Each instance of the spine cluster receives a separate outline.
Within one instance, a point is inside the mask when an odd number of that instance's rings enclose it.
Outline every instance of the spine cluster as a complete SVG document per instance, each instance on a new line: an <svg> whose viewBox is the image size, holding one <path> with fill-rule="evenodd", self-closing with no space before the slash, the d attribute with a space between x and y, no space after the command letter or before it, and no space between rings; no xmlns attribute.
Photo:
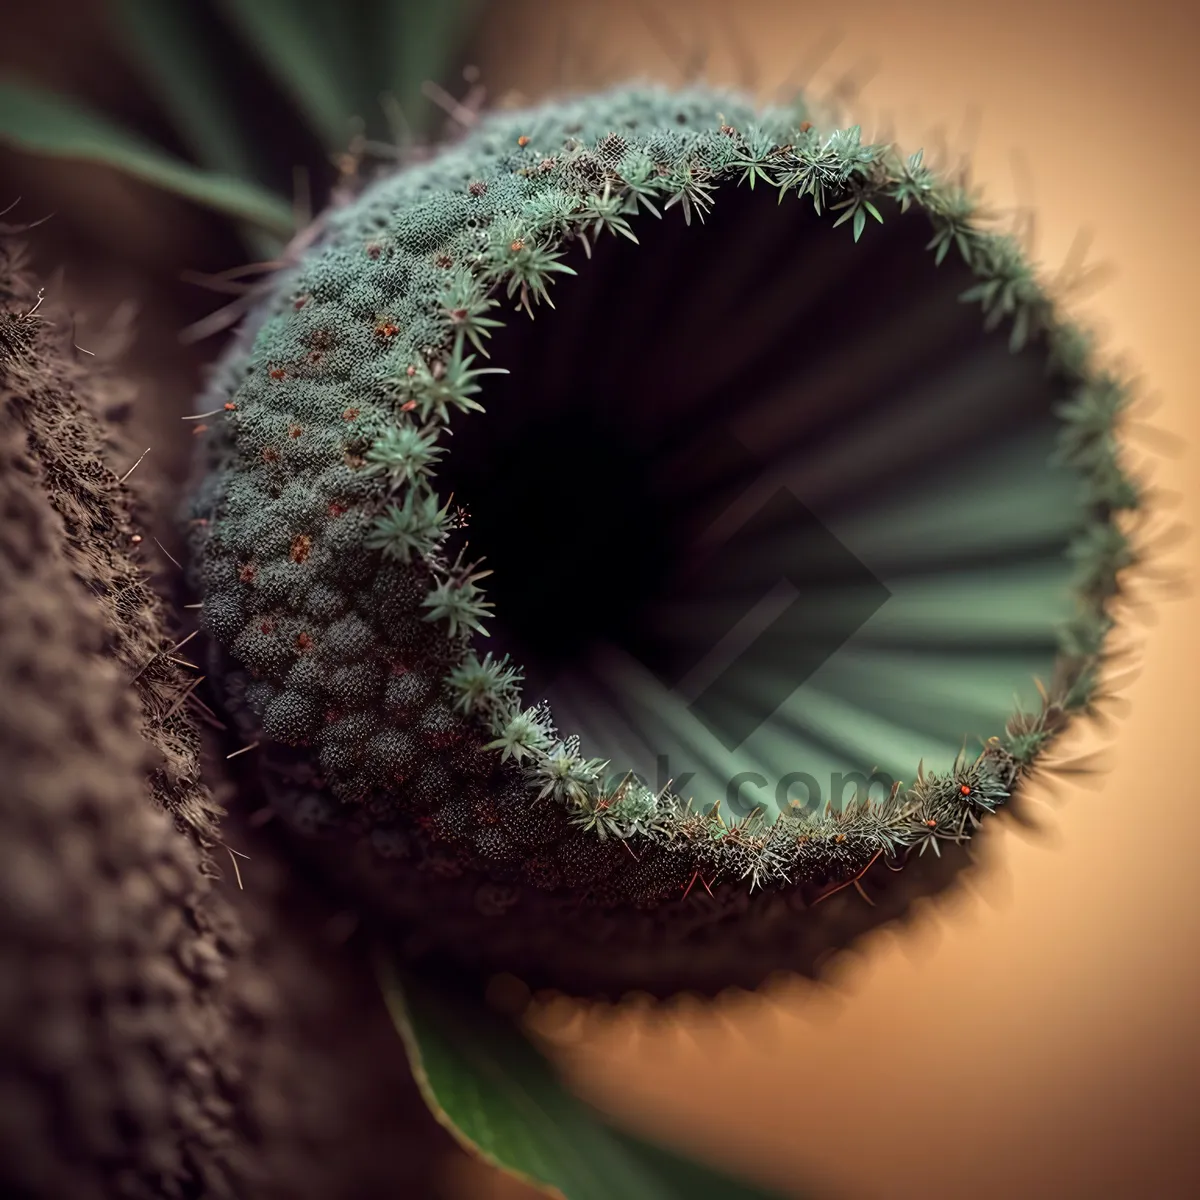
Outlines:
<svg viewBox="0 0 1200 1200"><path fill-rule="evenodd" d="M736 882L754 888L853 878L881 856L893 861L968 839L982 817L1001 805L1070 715L1089 707L1111 622L1107 606L1137 554L1117 515L1140 506L1139 488L1122 467L1115 429L1129 396L1123 380L1092 368L1090 341L1058 315L1014 238L984 229L971 194L914 155L863 142L858 126L823 133L793 110L754 111L737 97L630 91L498 117L433 162L381 181L330 220L322 240L278 287L251 348L230 365L215 397L223 406L210 446L212 469L192 512L208 629L251 676L246 696L268 738L310 748L332 794L391 823L414 819L428 837L470 846L473 865L494 869L513 851L478 812L495 802L558 830L559 859L523 880L531 886L568 887L561 862L567 842L617 847L633 861L671 862L658 880L605 892L610 903L655 903L697 883ZM1018 713L981 750L942 775L924 773L880 802L853 802L842 811L727 824L715 807L649 787L582 753L578 738L557 729L548 707L522 704L520 665L479 650L491 614L484 567L453 548L469 517L437 491L438 469L452 449L449 427L485 406L488 340L509 312L527 319L547 303L573 243L588 253L606 235L636 240L637 223L678 209L687 223L701 220L731 187L774 188L781 204L803 201L858 241L874 225L918 210L929 223L928 249L937 263L959 255L977 279L961 300L980 305L987 327L1006 327L1013 352L1036 340L1065 384L1059 455L1078 471L1092 517L1070 550L1078 566L1078 614L1063 632L1059 669L1037 713Z"/></svg>

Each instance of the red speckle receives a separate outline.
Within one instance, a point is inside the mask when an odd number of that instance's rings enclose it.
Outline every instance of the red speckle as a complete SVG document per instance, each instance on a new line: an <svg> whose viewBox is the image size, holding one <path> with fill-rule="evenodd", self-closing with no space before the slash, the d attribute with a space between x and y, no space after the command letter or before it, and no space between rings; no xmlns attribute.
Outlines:
<svg viewBox="0 0 1200 1200"><path fill-rule="evenodd" d="M960 788L960 793L964 796L968 796L972 794L972 789L969 785L963 784Z"/></svg>
<svg viewBox="0 0 1200 1200"><path fill-rule="evenodd" d="M408 377L415 377L417 371L415 366L410 365L406 369L406 373Z"/></svg>
<svg viewBox="0 0 1200 1200"><path fill-rule="evenodd" d="M409 412L413 410L417 407L417 402L414 400L408 400L400 408L400 412Z"/></svg>
<svg viewBox="0 0 1200 1200"><path fill-rule="evenodd" d="M296 648L302 652L306 651L311 648L313 643L311 637L305 632L301 632L297 637L295 641Z"/></svg>
<svg viewBox="0 0 1200 1200"><path fill-rule="evenodd" d="M524 249L525 244L523 239L515 239L510 245L510 250L514 252L518 252Z"/></svg>
<svg viewBox="0 0 1200 1200"><path fill-rule="evenodd" d="M447 269L453 266L453 259L449 254L438 254L434 261L437 267L443 269Z"/></svg>
<svg viewBox="0 0 1200 1200"><path fill-rule="evenodd" d="M402 676L408 673L410 669L406 664L401 661L397 660L392 662L391 667L391 674L394 676Z"/></svg>
<svg viewBox="0 0 1200 1200"><path fill-rule="evenodd" d="M279 457L278 450L272 447L265 447L262 452L262 460L266 463L272 463L278 461Z"/></svg>
<svg viewBox="0 0 1200 1200"><path fill-rule="evenodd" d="M344 420L349 421L355 420L359 416L360 410L354 407L345 409L342 415Z"/></svg>
<svg viewBox="0 0 1200 1200"><path fill-rule="evenodd" d="M294 302L294 309L298 311L304 307L310 297L304 296L300 296Z"/></svg>
<svg viewBox="0 0 1200 1200"><path fill-rule="evenodd" d="M473 807L476 818L480 823L488 825L495 825L500 823L500 814L494 800L489 796L485 795L478 800Z"/></svg>
<svg viewBox="0 0 1200 1200"><path fill-rule="evenodd" d="M252 563L245 563L239 571L239 580L244 583L252 583L256 575L256 566Z"/></svg>
<svg viewBox="0 0 1200 1200"><path fill-rule="evenodd" d="M348 511L348 505L338 501L333 501L328 506L327 510L330 517L335 518L342 516Z"/></svg>
<svg viewBox="0 0 1200 1200"><path fill-rule="evenodd" d="M277 381L286 378L286 371L282 368L272 368L269 372L270 378Z"/></svg>
<svg viewBox="0 0 1200 1200"><path fill-rule="evenodd" d="M517 138L518 145L522 148L529 144L530 140L528 136L522 135Z"/></svg>
<svg viewBox="0 0 1200 1200"><path fill-rule="evenodd" d="M936 820L932 819L925 820L925 825L930 828L935 828L937 824Z"/></svg>
<svg viewBox="0 0 1200 1200"><path fill-rule="evenodd" d="M312 546L312 538L307 534L298 534L292 541L290 551L291 560L298 564L304 563L310 555Z"/></svg>
<svg viewBox="0 0 1200 1200"><path fill-rule="evenodd" d="M224 411L235 411L237 407L236 403L232 402L226 402L224 405Z"/></svg>
<svg viewBox="0 0 1200 1200"><path fill-rule="evenodd" d="M324 718L327 724L333 724L339 721L342 715L341 710L334 707L330 707L325 710Z"/></svg>
<svg viewBox="0 0 1200 1200"><path fill-rule="evenodd" d="M485 194L487 190L487 183L477 180L471 182L468 188L469 193L475 197L479 197Z"/></svg>
<svg viewBox="0 0 1200 1200"><path fill-rule="evenodd" d="M438 732L427 732L423 739L424 743L429 749L437 751L443 750L455 744L461 740L462 732L455 730Z"/></svg>
<svg viewBox="0 0 1200 1200"><path fill-rule="evenodd" d="M260 626L261 632L264 634L269 634L273 632L274 628L273 623L269 620L264 620Z"/></svg>
<svg viewBox="0 0 1200 1200"><path fill-rule="evenodd" d="M372 243L367 246L366 251L369 258L376 260L381 256L382 248L378 243Z"/></svg>
<svg viewBox="0 0 1200 1200"><path fill-rule="evenodd" d="M813 128L812 122L805 120L807 121L802 122L799 128L801 132L807 132Z"/></svg>
<svg viewBox="0 0 1200 1200"><path fill-rule="evenodd" d="M735 128L727 124L723 123L719 128L720 133L726 136L734 136L736 132Z"/></svg>
<svg viewBox="0 0 1200 1200"><path fill-rule="evenodd" d="M303 427L297 424L294 424L289 427L289 436L292 438L297 438L303 434Z"/></svg>
<svg viewBox="0 0 1200 1200"><path fill-rule="evenodd" d="M308 360L311 364L317 364L322 360L323 356L321 352L315 350L309 353Z"/></svg>
<svg viewBox="0 0 1200 1200"><path fill-rule="evenodd" d="M206 528L210 522L205 518L197 518L190 521L189 524L193 527L202 528Z"/></svg>
<svg viewBox="0 0 1200 1200"><path fill-rule="evenodd" d="M386 339L392 338L400 331L398 326L389 321L381 321L377 326L375 330L376 336Z"/></svg>

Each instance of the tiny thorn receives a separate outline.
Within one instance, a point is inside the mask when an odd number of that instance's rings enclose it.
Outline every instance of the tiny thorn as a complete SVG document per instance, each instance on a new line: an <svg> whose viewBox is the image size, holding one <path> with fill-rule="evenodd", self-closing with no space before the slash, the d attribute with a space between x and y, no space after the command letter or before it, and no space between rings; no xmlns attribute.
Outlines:
<svg viewBox="0 0 1200 1200"><path fill-rule="evenodd" d="M193 692L188 698L188 704L194 707L200 720L209 726L223 732L227 731L227 726L219 720L209 707Z"/></svg>
<svg viewBox="0 0 1200 1200"><path fill-rule="evenodd" d="M424 95L432 101L464 129L472 127L477 122L477 114L457 100L441 86L431 80L425 80L420 87Z"/></svg>
<svg viewBox="0 0 1200 1200"><path fill-rule="evenodd" d="M234 854L238 854L228 846L224 846L230 856L234 869L235 875L239 890L244 890L237 859ZM243 854L242 857L248 857Z"/></svg>
<svg viewBox="0 0 1200 1200"><path fill-rule="evenodd" d="M199 634L200 630L198 628L170 648L169 652L173 652L178 650Z"/></svg>
<svg viewBox="0 0 1200 1200"><path fill-rule="evenodd" d="M215 409L205 413L182 416L181 420L188 421L200 420L220 414L224 409Z"/></svg>
<svg viewBox="0 0 1200 1200"><path fill-rule="evenodd" d="M194 694L189 699L204 712L210 715L215 721L216 715L210 707L198 696ZM225 728L222 724L220 728Z"/></svg>
<svg viewBox="0 0 1200 1200"><path fill-rule="evenodd" d="M162 544L157 537L152 536L152 538L166 556L177 568L181 570L183 569L181 565Z"/></svg>
<svg viewBox="0 0 1200 1200"><path fill-rule="evenodd" d="M255 286L252 282L243 282L217 276L212 276L193 271L187 270L180 273L179 279L183 282L199 286L211 291L223 294L241 296Z"/></svg>
<svg viewBox="0 0 1200 1200"><path fill-rule="evenodd" d="M148 447L129 469L117 482L122 484L126 481L136 468L150 451L150 447Z"/></svg>
<svg viewBox="0 0 1200 1200"><path fill-rule="evenodd" d="M255 749L259 747L260 743L259 741L254 741L254 742L235 751L227 755L226 758L228 760Z"/></svg>
<svg viewBox="0 0 1200 1200"><path fill-rule="evenodd" d="M180 331L178 336L181 344L191 345L211 337L236 323L252 305L255 292L249 292L220 309Z"/></svg>
<svg viewBox="0 0 1200 1200"><path fill-rule="evenodd" d="M95 356L95 352L86 349L82 347L75 343L73 343L75 349L80 352L89 356Z"/></svg>
<svg viewBox="0 0 1200 1200"><path fill-rule="evenodd" d="M207 676L199 676L186 687L176 701L159 718L160 724L165 722L171 718L188 702L195 691L205 680Z"/></svg>
<svg viewBox="0 0 1200 1200"><path fill-rule="evenodd" d="M183 608L188 609L202 609L204 606L203 602L197 602L199 603L190 604L182 606Z"/></svg>

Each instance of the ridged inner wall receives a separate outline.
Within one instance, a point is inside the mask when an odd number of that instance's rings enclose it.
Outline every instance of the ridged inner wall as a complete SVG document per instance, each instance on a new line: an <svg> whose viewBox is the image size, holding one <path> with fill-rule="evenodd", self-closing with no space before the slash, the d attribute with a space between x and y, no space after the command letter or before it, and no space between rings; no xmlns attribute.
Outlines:
<svg viewBox="0 0 1200 1200"><path fill-rule="evenodd" d="M856 245L848 229L789 199L777 205L774 192L724 186L705 222L643 217L633 224L640 244L606 236L589 259L575 246L570 262L579 277L564 279L553 291L555 309L512 318L489 344L492 361L512 373L491 378L482 397L487 412L457 419L438 492L466 505L471 556L484 556L496 609L491 641L526 667L528 702L544 696L561 728L581 732L586 749L661 786L668 778L690 775L698 800L727 799L733 775L761 773L773 790L787 774L810 773L824 788L837 772L911 779L919 761L946 768L965 739L970 745L1001 730L1016 694L1028 699L1056 652L1056 628L1068 615L1065 546L1081 517L1074 477L1050 466L1060 400L1037 346L1012 355L1004 333L983 331L978 308L958 296L974 281L953 255L935 266L927 220L887 208Z"/></svg>

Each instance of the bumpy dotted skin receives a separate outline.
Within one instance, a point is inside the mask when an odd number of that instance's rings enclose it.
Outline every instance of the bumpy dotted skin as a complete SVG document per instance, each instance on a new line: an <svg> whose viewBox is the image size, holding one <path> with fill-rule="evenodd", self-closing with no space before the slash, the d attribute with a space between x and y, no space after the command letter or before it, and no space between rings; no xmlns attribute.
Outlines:
<svg viewBox="0 0 1200 1200"><path fill-rule="evenodd" d="M675 160L712 122L713 97L631 93L524 117L493 121L486 132L426 165L379 182L349 209L329 215L321 244L275 292L249 354L233 363L210 396L223 407L216 468L192 511L204 522L198 547L207 627L263 685L254 695L279 740L309 743L342 795L358 795L402 781L410 738L446 763L450 756L431 741L459 742L470 735L462 723L442 719L439 734L417 693L432 694L463 654L462 642L424 620L431 579L418 564L387 562L362 547L387 491L365 458L398 414L394 383L442 355L453 326L445 311L450 291L475 272L497 229L548 196L584 197L616 163L642 150L657 160ZM583 149L596 128L620 130L601 151ZM751 110L730 100L726 118L751 123ZM418 808L439 799L432 793L417 799ZM553 146L563 161L541 152Z"/></svg>
<svg viewBox="0 0 1200 1200"><path fill-rule="evenodd" d="M287 822L313 839L310 849L376 913L400 921L414 950L433 949L472 967L518 970L537 983L599 991L755 984L774 967L810 968L828 936L814 916L794 917L823 893L920 844L965 841L981 816L1005 802L1038 749L1087 698L1080 689L1103 639L1103 600L1114 592L1115 557L1100 560L1087 608L1088 650L1067 656L1044 707L944 778L926 777L884 805L731 830L668 796L602 792L568 743L581 785L543 788L560 735L545 710L521 711L515 688L493 680L477 704L456 674L472 664L472 629L489 618L472 564L453 557L459 519L436 493L436 461L421 463L391 440L426 430L435 441L487 396L475 351L494 323L492 296L533 309L562 269L560 244L622 234L644 206L680 207L689 221L703 215L717 188L770 177L825 204L846 193L926 212L940 258L951 244L992 287L983 295L992 325L1008 320L1014 346L1045 337L1068 385L1087 383L1086 347L1055 316L1012 247L976 230L964 198L921 168L860 144L857 129L823 136L793 111L757 112L737 97L707 92L624 91L491 117L461 143L368 187L356 201L324 215L315 242L296 266L281 274L202 400L210 419L203 475L190 507L194 575L204 595L204 619L244 737L265 743L260 761ZM853 213L856 238L867 211Z"/></svg>
<svg viewBox="0 0 1200 1200"><path fill-rule="evenodd" d="M184 701L189 674L163 654L176 640L137 560L151 542L146 525L134 525L132 484L154 485L152 457L122 486L117 479L145 446L120 445L127 432L104 415L126 411L131 390L115 373L73 350L73 321L48 299L29 320L39 292L12 240L0 240L0 765L0 1195L28 1200L222 1200L348 1200L377 1195L442 1196L437 1179L453 1145L420 1098L366 962L321 932L337 912L245 819L257 804L222 820L220 839L252 857L237 876L223 845L215 862L203 856L220 810L200 776L197 733ZM217 763L205 762L204 780L220 780Z"/></svg>
<svg viewBox="0 0 1200 1200"><path fill-rule="evenodd" d="M0 1193L24 1197L183 1199L233 1196L237 1159L236 1107L243 1092L227 988L229 961L241 940L237 926L201 874L201 855L181 829L198 838L211 829L212 800L196 778L195 742L185 722L163 722L132 683L119 657L133 645L152 653L160 635L156 606L124 551L127 519L113 477L96 454L100 428L92 409L93 391L62 351L67 332L45 324L0 369L0 757L4 772L0 816ZM0 319L34 302L11 245L0 242Z"/></svg>

